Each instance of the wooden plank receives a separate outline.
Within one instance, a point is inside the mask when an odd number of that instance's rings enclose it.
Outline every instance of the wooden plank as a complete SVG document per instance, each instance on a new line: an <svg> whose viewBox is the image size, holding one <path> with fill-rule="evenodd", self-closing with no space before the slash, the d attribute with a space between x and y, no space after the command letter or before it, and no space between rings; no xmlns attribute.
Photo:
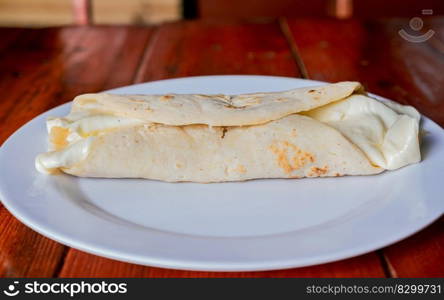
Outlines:
<svg viewBox="0 0 444 300"><path fill-rule="evenodd" d="M77 250L70 250L60 276L63 277L136 277L159 278L219 278L228 277L251 278L261 278L268 277L272 278L283 277L384 277L384 273L380 267L376 267L374 253L332 263L309 267L282 270L259 272L206 272L186 271L149 267L125 263L91 255Z"/></svg>
<svg viewBox="0 0 444 300"><path fill-rule="evenodd" d="M64 254L64 246L61 245L38 234L18 221L1 205L0 210L0 277L51 277L58 266L61 259Z"/></svg>
<svg viewBox="0 0 444 300"><path fill-rule="evenodd" d="M298 76L299 72L293 60L286 41L280 32L277 23L259 24L248 24L212 22L205 23L201 22L180 22L160 27L148 51L136 81L140 82L145 81L176 77L201 75L228 74L253 74L291 76Z"/></svg>
<svg viewBox="0 0 444 300"><path fill-rule="evenodd" d="M384 254L395 277L444 277L444 217L441 217L439 220L424 230L405 240L384 249Z"/></svg>
<svg viewBox="0 0 444 300"><path fill-rule="evenodd" d="M148 28L114 27L73 28L34 30L25 30L21 36L0 58L0 70L1 74L0 91L3 99L0 103L0 121L1 125L0 142L4 141L9 135L30 119L52 107L70 100L76 95L85 92L96 92L103 89L131 83L139 61L152 31ZM53 276L58 273L58 269L65 253L65 247L39 235L19 222L2 206L0 210L0 254L0 275L19 277Z"/></svg>
<svg viewBox="0 0 444 300"><path fill-rule="evenodd" d="M384 0L379 0L365 1L353 0L353 16L360 18L392 17L414 17L416 16L421 17L423 9L429 9L433 10L433 14L437 16L444 14L444 6L442 0L423 0L419 1L415 0L392 0L388 1Z"/></svg>
<svg viewBox="0 0 444 300"><path fill-rule="evenodd" d="M260 0L245 0L241 1L231 0L197 0L198 16L207 19L213 18L236 19L248 20L283 16L288 17L321 17L329 15L339 17L348 16L351 14L342 14L340 8L344 3L351 6L350 13L355 17L361 18L390 17L413 17L421 15L423 9L432 9L434 15L442 15L444 12L444 6L442 0L424 0L420 1L414 0L374 0L370 1L352 0L332 0L328 1L324 0L307 1L301 0L282 0L278 1Z"/></svg>
<svg viewBox="0 0 444 300"><path fill-rule="evenodd" d="M64 246L43 237L39 235L21 223L10 214L2 205L0 208L0 220L1 224L0 239L0 246L1 252L0 263L0 277L14 277L31 276L42 277L51 276L57 267L64 252ZM2 81L0 81L0 92L4 95L3 99L0 103L0 121L2 125L2 136L0 139L0 143L16 129L16 127L11 127L3 121L16 102L17 95L28 89L24 88L31 85L34 69L38 69L36 56L31 54L34 50L35 41L47 36L53 35L52 31L44 31L26 30L21 34L20 39L6 50L0 58L0 66ZM45 48L41 48L39 53L41 57L46 51L50 56L52 52ZM73 33L73 41L80 33ZM33 60L35 60L35 64L29 65ZM9 32L8 28L1 31ZM16 29L11 29L11 32L16 32ZM27 55L23 55L26 50ZM20 56L16 55L20 52Z"/></svg>
<svg viewBox="0 0 444 300"><path fill-rule="evenodd" d="M45 30L27 30L2 56L0 60L0 67L2 78L0 85L0 89L4 95L3 100L0 104L0 122L6 125L0 133L0 142L1 142L32 117L44 111L53 97L54 91L50 90L58 88L63 69L62 62L66 61L66 56L73 51L75 43L84 36L82 31L71 31L70 39L64 42L63 46L58 45L58 39L59 31L55 29L49 29ZM39 95L47 98L41 100L33 98ZM14 118L17 113L18 119Z"/></svg>
<svg viewBox="0 0 444 300"><path fill-rule="evenodd" d="M308 1L302 0L282 0L278 1L260 0L245 0L241 1L233 0L197 0L197 13L200 18L209 19L213 19L217 18L222 19L253 20L268 18L275 18L283 16L290 17L305 17L309 16L318 17L324 17L330 14L330 10L334 5L335 1L315 0Z"/></svg>
<svg viewBox="0 0 444 300"><path fill-rule="evenodd" d="M444 126L444 77L440 75L444 67L444 56L428 41L424 43L411 43L401 38L396 32L405 25L406 19L361 22L354 20L343 22L328 20L294 20L288 22L292 36L307 72L311 78L326 81L357 80L362 82L369 91L403 103L415 106L418 110ZM442 261L444 244L444 228L441 220L415 236L386 248L383 252L392 276L408 277L413 276L435 276L444 274ZM439 26L443 22L434 22L434 30L439 31L438 37L443 32L444 28Z"/></svg>
<svg viewBox="0 0 444 300"><path fill-rule="evenodd" d="M291 76L299 76L299 72L289 47L280 31L277 23L263 24L252 24L187 22L162 26L157 32L149 46L136 81L154 80L172 77L219 74L257 74ZM140 277L315 277L319 276L330 277L356 277L360 276L381 277L385 275L377 255L373 253L356 258L324 265L287 270L267 272L243 272L235 273L193 272L146 267L114 261L71 249L66 258L60 276L67 277L103 277L107 276Z"/></svg>
<svg viewBox="0 0 444 300"><path fill-rule="evenodd" d="M14 41L18 39L20 35L23 31L23 29L17 28L0 28L0 36L2 37L0 40L0 53L1 53L7 49Z"/></svg>
<svg viewBox="0 0 444 300"><path fill-rule="evenodd" d="M430 30L433 34L431 38L427 42L430 46L440 53L444 55L444 18L428 17L422 17L421 20L423 20L423 26L420 30L421 34L428 34Z"/></svg>

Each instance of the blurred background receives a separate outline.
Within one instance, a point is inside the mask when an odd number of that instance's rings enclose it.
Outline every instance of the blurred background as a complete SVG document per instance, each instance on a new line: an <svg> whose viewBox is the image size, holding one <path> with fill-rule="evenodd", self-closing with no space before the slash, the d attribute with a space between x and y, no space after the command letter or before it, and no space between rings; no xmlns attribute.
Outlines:
<svg viewBox="0 0 444 300"><path fill-rule="evenodd" d="M0 26L7 27L41 27L67 25L106 24L123 24L132 25L155 24L172 21L197 18L208 19L224 19L245 20L261 22L282 16L289 17L330 17L344 19L355 17L359 18L392 17L409 17L423 14L444 15L444 0L374 0L370 1L358 0L235 0L0 0ZM427 8L428 12L422 13Z"/></svg>

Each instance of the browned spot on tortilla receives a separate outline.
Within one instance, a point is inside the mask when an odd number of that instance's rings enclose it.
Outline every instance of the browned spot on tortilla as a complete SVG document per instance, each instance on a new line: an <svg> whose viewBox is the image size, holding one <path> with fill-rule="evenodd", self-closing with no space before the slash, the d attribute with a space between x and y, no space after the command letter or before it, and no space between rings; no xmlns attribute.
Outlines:
<svg viewBox="0 0 444 300"><path fill-rule="evenodd" d="M246 169L243 165L239 164L235 170L236 171L242 174L246 173Z"/></svg>
<svg viewBox="0 0 444 300"><path fill-rule="evenodd" d="M178 163L176 163L176 168L182 168L182 164Z"/></svg>
<svg viewBox="0 0 444 300"><path fill-rule="evenodd" d="M236 106L229 104L225 104L224 107L231 109L244 109L247 107L245 106Z"/></svg>
<svg viewBox="0 0 444 300"><path fill-rule="evenodd" d="M328 170L328 166L323 166L325 167L311 167L311 172L307 175L310 177L318 177L327 174Z"/></svg>
<svg viewBox="0 0 444 300"><path fill-rule="evenodd" d="M152 132L155 132L157 129L158 128L158 124L149 124L151 125L147 126L148 130Z"/></svg>
<svg viewBox="0 0 444 300"><path fill-rule="evenodd" d="M228 130L226 127L222 127L222 132L221 139L223 139L224 138L226 133Z"/></svg>
<svg viewBox="0 0 444 300"><path fill-rule="evenodd" d="M296 137L297 135L297 130L294 128L293 127L291 134L292 137Z"/></svg>
<svg viewBox="0 0 444 300"><path fill-rule="evenodd" d="M273 144L268 148L275 154L278 166L283 169L285 173L289 174L292 172L305 166L306 164L314 162L314 156L310 153L301 149L295 145L292 144L287 141L284 141Z"/></svg>
<svg viewBox="0 0 444 300"><path fill-rule="evenodd" d="M344 176L339 173L335 173L336 178L337 177L342 176Z"/></svg>
<svg viewBox="0 0 444 300"><path fill-rule="evenodd" d="M289 100L286 98L279 98L274 101L276 102L286 102Z"/></svg>
<svg viewBox="0 0 444 300"><path fill-rule="evenodd" d="M165 95L161 97L160 100L161 101L165 102L169 101L175 97L172 95Z"/></svg>
<svg viewBox="0 0 444 300"><path fill-rule="evenodd" d="M278 148L277 146L273 145L272 144L269 148L276 156L277 162L280 168L281 168L287 173L291 173L292 169L291 165L289 163L287 156L287 150L285 149Z"/></svg>
<svg viewBox="0 0 444 300"><path fill-rule="evenodd" d="M316 89L312 89L307 92L310 94L314 94L313 96L313 100L320 100L320 95L324 94L324 90L326 89L320 89L314 90Z"/></svg>
<svg viewBox="0 0 444 300"><path fill-rule="evenodd" d="M371 165L376 168L380 168L381 167L377 165L372 162L370 162Z"/></svg>

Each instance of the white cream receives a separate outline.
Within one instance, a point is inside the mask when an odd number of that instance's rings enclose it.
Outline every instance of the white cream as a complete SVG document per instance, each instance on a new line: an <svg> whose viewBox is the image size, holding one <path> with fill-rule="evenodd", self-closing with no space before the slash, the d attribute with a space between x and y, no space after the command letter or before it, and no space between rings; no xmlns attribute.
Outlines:
<svg viewBox="0 0 444 300"><path fill-rule="evenodd" d="M385 104L374 99L361 95L353 95L343 100L326 105L305 113L303 113L313 118L337 129L364 152L373 164L389 170L396 169L411 163L415 163L421 160L420 155L418 136L419 118L419 114L413 107L403 106L393 102Z"/></svg>
<svg viewBox="0 0 444 300"><path fill-rule="evenodd" d="M49 133L52 127L57 126L69 129L70 133L76 133L80 135L87 135L93 132L106 130L109 129L135 125L147 123L138 119L113 116L115 115L98 114L100 115L83 115L83 117L76 116L74 119L72 115L69 115L65 118L52 118L48 119L47 124L48 131Z"/></svg>
<svg viewBox="0 0 444 300"><path fill-rule="evenodd" d="M49 174L57 172L58 168L63 168L70 167L83 160L88 156L91 143L95 137L88 137L70 145L63 149L64 150L46 152L38 155L35 160L35 166L38 171L42 173Z"/></svg>
<svg viewBox="0 0 444 300"><path fill-rule="evenodd" d="M69 129L69 133L66 139L68 144L63 150L52 151L38 155L35 161L35 165L37 170L43 173L53 173L59 168L67 168L81 161L87 157L90 145L95 135L99 135L108 130L121 127L143 124L146 123L137 119L119 117L111 115L106 115L102 114L96 115L92 115L85 113L72 113L64 118L49 118L47 121L47 130L50 134L52 127L60 127ZM53 150L53 144L48 149Z"/></svg>

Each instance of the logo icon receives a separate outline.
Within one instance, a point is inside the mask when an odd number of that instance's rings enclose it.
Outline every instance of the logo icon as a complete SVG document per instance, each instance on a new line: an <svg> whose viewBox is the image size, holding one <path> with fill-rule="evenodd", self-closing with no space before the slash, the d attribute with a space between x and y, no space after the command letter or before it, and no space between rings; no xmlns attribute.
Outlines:
<svg viewBox="0 0 444 300"><path fill-rule="evenodd" d="M435 32L433 30L429 30L426 32L420 35L412 35L407 32L403 29L402 29L398 31L399 35L404 39L410 42L417 43L425 42L433 36ZM424 24L422 19L418 17L415 17L409 20L409 27L414 31L418 32L422 29ZM433 10L429 9L423 9L422 12L423 15L431 15L433 14Z"/></svg>
<svg viewBox="0 0 444 300"><path fill-rule="evenodd" d="M18 295L20 292L17 288L16 290L16 285L20 284L19 283L18 281L14 281L14 284L12 284L8 285L7 290L6 288L3 292L5 295L13 297L14 296Z"/></svg>

